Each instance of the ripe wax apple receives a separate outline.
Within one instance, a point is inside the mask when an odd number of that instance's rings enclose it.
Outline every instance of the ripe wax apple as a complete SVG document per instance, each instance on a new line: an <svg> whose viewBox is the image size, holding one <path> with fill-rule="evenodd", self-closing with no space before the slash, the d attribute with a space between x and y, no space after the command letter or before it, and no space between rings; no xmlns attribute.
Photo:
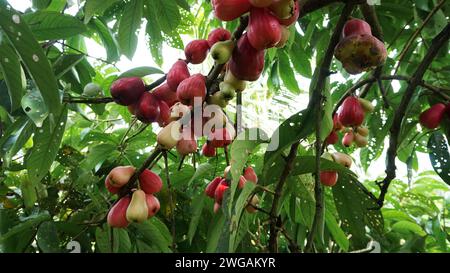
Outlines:
<svg viewBox="0 0 450 273"><path fill-rule="evenodd" d="M211 145L212 144L205 143L202 148L202 154L206 157L212 157L216 156L216 148Z"/></svg>
<svg viewBox="0 0 450 273"><path fill-rule="evenodd" d="M147 218L150 218L154 216L160 209L160 203L157 197L156 197L152 194L146 194L146 202L148 209L148 213Z"/></svg>
<svg viewBox="0 0 450 273"><path fill-rule="evenodd" d="M189 78L190 76L189 70L186 62L182 60L177 60L179 61L175 62L167 74L167 84L170 88L171 90L175 90L177 89L179 84L185 79Z"/></svg>
<svg viewBox="0 0 450 273"><path fill-rule="evenodd" d="M158 175L152 171L147 169L145 169L141 174L139 177L140 188L147 194L152 194L157 193L161 190L163 185L162 180L159 175Z"/></svg>
<svg viewBox="0 0 450 273"><path fill-rule="evenodd" d="M338 173L335 171L321 171L320 174L320 180L323 185L331 187L335 185L338 179Z"/></svg>
<svg viewBox="0 0 450 273"><path fill-rule="evenodd" d="M107 222L110 227L119 228L123 228L128 227L129 223L126 217L127 208L128 208L131 201L131 197L129 196L124 196L117 202L116 202L110 210L107 217Z"/></svg>
<svg viewBox="0 0 450 273"><path fill-rule="evenodd" d="M177 96L181 103L188 105L193 106L196 98L202 101L206 98L206 85L205 76L200 74L196 74L186 79L181 82L177 89Z"/></svg>
<svg viewBox="0 0 450 273"><path fill-rule="evenodd" d="M434 129L438 127L444 115L446 110L446 106L442 103L439 103L434 105L422 113L420 114L419 119L421 125L429 129Z"/></svg>
<svg viewBox="0 0 450 273"><path fill-rule="evenodd" d="M148 218L148 208L147 204L146 195L144 191L140 190L137 190L133 192L132 196L131 201L126 211L126 218L128 222L142 223L144 221Z"/></svg>
<svg viewBox="0 0 450 273"><path fill-rule="evenodd" d="M192 41L186 45L185 50L185 56L187 61L193 64L199 64L203 62L206 58L209 50L209 44L207 40L194 40Z"/></svg>
<svg viewBox="0 0 450 273"><path fill-rule="evenodd" d="M167 83L164 83L152 91L152 93L155 97L156 99L161 100L167 103L168 106L170 107L179 101L176 94L176 90L172 90Z"/></svg>
<svg viewBox="0 0 450 273"><path fill-rule="evenodd" d="M338 117L339 121L343 126L350 127L354 127L359 126L363 123L365 115L362 107L357 97L351 96L350 96L345 99L343 103L340 107L338 113Z"/></svg>
<svg viewBox="0 0 450 273"><path fill-rule="evenodd" d="M208 184L205 190L205 193L208 197L213 198L214 198L216 189L219 184L224 180L222 177L216 177Z"/></svg>
<svg viewBox="0 0 450 273"><path fill-rule="evenodd" d="M256 184L258 182L258 178L254 170L251 166L248 166L244 171L244 176L246 179L246 180Z"/></svg>
<svg viewBox="0 0 450 273"><path fill-rule="evenodd" d="M229 62L229 68L231 72L237 79L247 81L256 81L260 76L263 70L264 66L264 50L258 50L253 47L250 43L246 33L238 40L237 46L233 52L231 60Z"/></svg>
<svg viewBox="0 0 450 273"><path fill-rule="evenodd" d="M111 95L116 103L122 105L127 106L136 103L145 91L145 85L141 78L135 77L130 77L126 78L122 78L117 80L112 84L110 89Z"/></svg>
<svg viewBox="0 0 450 273"><path fill-rule="evenodd" d="M210 32L207 39L210 47L213 47L214 44L221 41L226 41L231 39L231 33L227 30L223 28L217 28Z"/></svg>
<svg viewBox="0 0 450 273"><path fill-rule="evenodd" d="M252 8L250 13L249 24L247 30L247 34L248 40L253 48L257 50L262 50L268 48L273 47L280 42L282 35L282 29L277 19L270 13L268 9L262 8Z"/></svg>
<svg viewBox="0 0 450 273"><path fill-rule="evenodd" d="M159 102L157 98L151 93L147 92L143 94L139 100L135 113L136 116L141 122L146 123L150 123L155 122L158 118L160 113Z"/></svg>
<svg viewBox="0 0 450 273"><path fill-rule="evenodd" d="M129 180L133 175L136 169L132 166L120 166L113 168L108 175L105 180L105 183L107 183L113 187L119 188L123 186L128 183Z"/></svg>
<svg viewBox="0 0 450 273"><path fill-rule="evenodd" d="M251 6L250 2L247 0L211 0L213 7L215 16L219 19L223 21L231 21L238 18L242 15L250 10Z"/></svg>

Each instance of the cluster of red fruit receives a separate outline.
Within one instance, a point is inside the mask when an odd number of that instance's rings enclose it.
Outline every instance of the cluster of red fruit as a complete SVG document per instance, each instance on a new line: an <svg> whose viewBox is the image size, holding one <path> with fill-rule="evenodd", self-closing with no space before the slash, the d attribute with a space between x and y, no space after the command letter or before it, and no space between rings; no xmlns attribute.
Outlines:
<svg viewBox="0 0 450 273"><path fill-rule="evenodd" d="M339 139L337 132L344 131L345 133L342 139L342 145L349 148L354 142L359 147L364 147L368 145L367 137L369 133L368 127L362 126L366 113L374 111L374 106L367 100L353 96L348 96L338 110L337 114L333 115L333 129L326 140L326 144L336 144Z"/></svg>
<svg viewBox="0 0 450 273"><path fill-rule="evenodd" d="M224 171L224 176L214 178L207 186L205 190L205 194L209 197L215 200L214 207L214 213L217 213L221 206L225 192L229 189L230 185L230 180L228 180L228 174L230 170L231 166L228 166ZM243 175L241 175L238 184L238 188L242 189L247 182L256 183L258 182L258 178L253 168L250 166L244 169ZM258 204L260 199L254 194L246 207L247 212L253 213L257 211L255 208Z"/></svg>
<svg viewBox="0 0 450 273"><path fill-rule="evenodd" d="M110 227L125 228L132 222L140 223L154 216L160 210L160 202L154 194L159 192L162 188L162 179L156 174L149 170L144 170L139 177L139 189L133 189L131 196L128 194L122 197L113 205L108 214L107 221ZM134 174L136 170L133 166L119 166L111 170L105 180L105 186L109 192L116 194L120 192L120 189L126 185Z"/></svg>
<svg viewBox="0 0 450 273"><path fill-rule="evenodd" d="M350 19L345 25L342 34L342 38L335 50L335 57L342 62L344 69L350 74L358 74L364 71L367 71L383 64L387 57L387 51L383 42L382 42L372 35L371 26L366 22L359 19Z"/></svg>
<svg viewBox="0 0 450 273"><path fill-rule="evenodd" d="M433 129L437 128L442 121L444 117L445 112L450 119L450 103L448 103L446 107L446 105L442 103L439 103L435 104L425 111L420 114L419 118L420 124L425 127L429 129Z"/></svg>
<svg viewBox="0 0 450 273"><path fill-rule="evenodd" d="M333 161L347 168L350 168L352 164L352 160L350 156L346 154L337 152L336 152L332 154L328 153L323 153L322 158L332 161ZM338 174L336 171L332 170L325 170L320 172L320 179L321 183L325 186L334 186L337 182L338 178Z"/></svg>

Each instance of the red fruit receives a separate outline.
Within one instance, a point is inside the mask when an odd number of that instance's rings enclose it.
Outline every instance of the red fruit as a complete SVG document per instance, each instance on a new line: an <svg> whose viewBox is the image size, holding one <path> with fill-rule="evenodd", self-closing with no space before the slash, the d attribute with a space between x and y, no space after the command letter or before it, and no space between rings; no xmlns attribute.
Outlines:
<svg viewBox="0 0 450 273"><path fill-rule="evenodd" d="M336 113L333 117L333 130L338 131L342 131L340 130L344 129L344 127L339 120L338 116Z"/></svg>
<svg viewBox="0 0 450 273"><path fill-rule="evenodd" d="M342 125L348 127L355 127L359 126L363 123L365 114L363 109L360 104L358 99L357 98L353 96L348 96L344 101L340 108L339 107L338 118L339 120Z"/></svg>
<svg viewBox="0 0 450 273"><path fill-rule="evenodd" d="M205 194L209 197L214 199L215 191L217 187L224 179L220 177L216 177L208 184L205 190Z"/></svg>
<svg viewBox="0 0 450 273"><path fill-rule="evenodd" d="M294 12L294 13L290 18L284 19L278 19L278 22L283 25L288 26L289 26L293 24L298 20L300 12L299 1L295 1Z"/></svg>
<svg viewBox="0 0 450 273"><path fill-rule="evenodd" d="M225 192L229 187L227 181L223 179L219 184L216 189L215 192L214 196L215 200L218 204L221 204L223 199L223 196Z"/></svg>
<svg viewBox="0 0 450 273"><path fill-rule="evenodd" d="M253 48L258 50L262 50L266 48L274 47L281 39L281 35L282 31L281 27L276 17L271 14L268 9L262 8L252 8L250 13L249 24L247 30L247 36L249 41Z"/></svg>
<svg viewBox="0 0 450 273"><path fill-rule="evenodd" d="M186 59L187 61L193 64L199 64L203 62L206 58L210 47L208 41L206 40L194 40L192 41L186 45L185 49L185 53Z"/></svg>
<svg viewBox="0 0 450 273"><path fill-rule="evenodd" d="M167 74L167 84L170 88L172 90L176 90L179 84L185 79L190 77L190 75L187 64L186 62L182 60L177 60L179 61L175 62Z"/></svg>
<svg viewBox="0 0 450 273"><path fill-rule="evenodd" d="M220 148L227 146L231 144L232 140L231 136L227 129L228 128L217 128L209 135L208 139L210 142L211 147Z"/></svg>
<svg viewBox="0 0 450 273"><path fill-rule="evenodd" d="M241 189L242 189L247 181L245 177L241 175L238 182L238 188Z"/></svg>
<svg viewBox="0 0 450 273"><path fill-rule="evenodd" d="M160 111L157 121L160 127L164 127L168 124L170 123L170 114L171 112L169 107L165 101L160 100L158 103Z"/></svg>
<svg viewBox="0 0 450 273"><path fill-rule="evenodd" d="M160 209L160 203L158 199L152 194L146 194L146 201L148 209L148 218L150 218L154 216Z"/></svg>
<svg viewBox="0 0 450 273"><path fill-rule="evenodd" d="M343 29L343 37L346 37L354 35L360 35L365 34L372 35L371 27L368 23L363 20L359 19L352 19L347 21Z"/></svg>
<svg viewBox="0 0 450 273"><path fill-rule="evenodd" d="M347 132L344 136L342 140L342 145L346 147L350 147L352 144L354 140L354 135L353 131L348 131L350 132Z"/></svg>
<svg viewBox="0 0 450 273"><path fill-rule="evenodd" d="M147 169L143 171L139 177L140 188L147 194L153 194L159 192L162 188L163 185L162 180L159 175Z"/></svg>
<svg viewBox="0 0 450 273"><path fill-rule="evenodd" d="M202 148L202 154L207 157L215 157L216 155L216 148L211 145L212 144L205 143Z"/></svg>
<svg viewBox="0 0 450 273"><path fill-rule="evenodd" d="M231 72L234 76L240 80L254 81L259 78L264 67L264 50L257 50L253 48L248 39L247 34L245 34L238 40L237 46L233 52L231 60L229 62L229 68Z"/></svg>
<svg viewBox="0 0 450 273"><path fill-rule="evenodd" d="M261 8L270 6L274 0L249 0L250 4L255 7Z"/></svg>
<svg viewBox="0 0 450 273"><path fill-rule="evenodd" d="M109 226L116 228L123 228L128 227L129 223L126 218L126 212L129 205L131 201L131 197L129 196L124 196L115 204L113 206L110 210L107 217L107 222Z"/></svg>
<svg viewBox="0 0 450 273"><path fill-rule="evenodd" d="M158 99L151 93L145 92L141 97L139 100L136 111L135 113L137 118L142 122L147 123L151 123L157 120L158 117L160 112L159 103Z"/></svg>
<svg viewBox="0 0 450 273"><path fill-rule="evenodd" d="M122 78L117 80L112 84L110 89L111 95L116 103L118 104L127 106L136 103L145 91L145 87L144 83L141 78L135 77L130 77L128 78Z"/></svg>
<svg viewBox="0 0 450 273"><path fill-rule="evenodd" d="M176 90L172 90L167 83L165 83L156 88L152 93L158 100L161 100L167 103L168 106L170 107L176 103L177 101L178 103L178 98L176 94Z"/></svg>
<svg viewBox="0 0 450 273"><path fill-rule="evenodd" d="M251 166L248 166L244 171L244 176L246 180L256 184L258 182L258 178L254 170Z"/></svg>
<svg viewBox="0 0 450 273"><path fill-rule="evenodd" d="M109 180L105 180L105 186L108 191L113 194L117 194L119 192L120 188L116 187L114 187L110 184Z"/></svg>
<svg viewBox="0 0 450 273"><path fill-rule="evenodd" d="M185 156L189 154L194 153L197 151L197 142L189 127L188 131L187 129L183 130L181 139L177 142L176 148L179 154L183 156Z"/></svg>
<svg viewBox="0 0 450 273"><path fill-rule="evenodd" d="M250 10L251 6L250 2L247 0L212 0L213 7L215 16L219 19L223 21L231 21L239 17Z"/></svg>
<svg viewBox="0 0 450 273"><path fill-rule="evenodd" d="M339 139L338 134L333 130L326 139L326 144L329 145L333 145L337 143Z"/></svg>
<svg viewBox="0 0 450 273"><path fill-rule="evenodd" d="M206 94L206 88L205 77L200 74L196 74L186 79L181 82L177 89L177 96L180 101L184 104L194 106L194 98L199 98L204 101Z"/></svg>
<svg viewBox="0 0 450 273"><path fill-rule="evenodd" d="M133 175L136 169L132 166L120 166L113 168L107 176L105 180L105 185L108 184L113 187L119 188L123 186L128 183L129 180Z"/></svg>
<svg viewBox="0 0 450 273"><path fill-rule="evenodd" d="M446 106L442 103L437 103L431 107L427 110L421 113L419 117L420 124L425 127L429 129L434 129L438 127L446 111Z"/></svg>
<svg viewBox="0 0 450 273"><path fill-rule="evenodd" d="M335 171L321 171L320 174L320 179L321 183L325 186L329 186L331 187L335 185L338 179L338 173Z"/></svg>
<svg viewBox="0 0 450 273"><path fill-rule="evenodd" d="M230 40L231 38L231 33L227 30L223 28L219 28L212 30L209 34L207 39L210 47L212 47L216 42Z"/></svg>

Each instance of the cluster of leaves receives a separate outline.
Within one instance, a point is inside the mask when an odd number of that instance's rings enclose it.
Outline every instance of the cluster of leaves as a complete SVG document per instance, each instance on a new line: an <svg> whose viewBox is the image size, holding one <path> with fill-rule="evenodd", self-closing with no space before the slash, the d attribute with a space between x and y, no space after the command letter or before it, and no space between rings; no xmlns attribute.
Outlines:
<svg viewBox="0 0 450 273"><path fill-rule="evenodd" d="M113 167L120 165L140 166L156 144L156 137L151 128L135 121L126 108L111 104L76 104L61 102L82 95L84 86L92 81L99 84L107 97L112 82L119 77L164 74L159 68L141 67L120 74L114 65L122 55L132 59L137 46L139 31L146 31L151 54L158 66L164 63L163 45L183 50L182 34L204 39L211 29L221 25L233 31L238 22L223 23L213 18L210 1L178 0L85 0L74 16L64 13L71 5L65 0L33 0L33 7L20 14L9 7L5 0L0 0L0 252L59 252L80 250L84 252L236 252L266 252L269 238L267 219L273 204L272 192L284 169L287 151L292 143L302 140L292 171L282 192L278 214L283 223L279 246L282 252L293 251L293 245L303 248L314 218L315 205L313 172L315 167L312 145L315 120L312 107L296 113L281 124L271 138L250 139L250 135L266 135L257 128L245 130L231 146L232 178L236 183L243 167L249 164L254 166L260 178L260 187L250 183L241 191L236 189L237 182L227 194L221 212L213 214L213 202L202 193L206 184L226 167L224 153L210 160L197 155L191 165L187 162L178 170L181 158L169 152L169 177L166 177L165 166L161 160L153 168L166 182L170 177L176 210L171 211L167 183L159 196L161 209L157 216L141 224L124 229L111 229L105 223L105 217L114 199L103 186L104 178ZM427 90L418 88L401 129L398 157L409 169L408 184L397 179L390 188L385 207L380 211L368 192L379 193L374 183L360 183L354 173L330 161L322 160L320 167L339 171L338 186L325 191L325 208L315 243L316 250L322 252L344 252L365 248L370 239L380 242L383 251L424 251L446 252L449 248L449 186L442 182L450 183L450 158L447 140L450 136L450 126L444 124L440 130L430 132L418 129L418 114L440 98L433 95ZM307 88L298 85L299 79L314 81L318 72L313 70L323 57L336 22L342 10L340 4L336 3L301 17L285 49L268 49L263 80L270 95L291 92L295 95L305 93ZM402 75L411 75L424 56L432 39L447 23L445 15L450 9L448 2L434 13L397 67L398 56L414 32L438 3L432 0L415 1L414 7L408 0L395 0L375 7L391 55L382 72L389 75L395 70ZM405 81L396 85L384 82L391 108L384 108L377 84L371 87L366 98L376 103L376 110L366 118L370 131L370 146L356 151L336 144L335 149L358 157L362 171L370 171L371 163L382 155L394 111L407 85ZM323 125L323 139L332 126L330 119L333 106L358 79L346 74L338 62L333 62L332 69L338 71L342 77L326 83L326 104ZM423 79L437 86L450 86L448 48L444 48ZM88 37L104 47L107 54L106 60L96 60L88 56L85 41ZM439 177L432 171L413 177L414 172L419 171L418 152L429 153L432 164ZM254 215L245 212L246 200L255 192L260 196L260 211ZM244 100L244 105L252 107L252 101ZM352 16L362 17L358 9Z"/></svg>

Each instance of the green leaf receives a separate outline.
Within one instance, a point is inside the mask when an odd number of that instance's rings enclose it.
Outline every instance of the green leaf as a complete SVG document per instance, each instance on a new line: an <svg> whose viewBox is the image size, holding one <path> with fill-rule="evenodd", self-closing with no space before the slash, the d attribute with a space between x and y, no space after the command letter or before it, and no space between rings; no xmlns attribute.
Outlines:
<svg viewBox="0 0 450 273"><path fill-rule="evenodd" d="M56 78L61 78L64 74L70 70L79 63L85 58L85 54L66 54L68 55L63 55L59 58L57 59L53 65L53 67L55 74Z"/></svg>
<svg viewBox="0 0 450 273"><path fill-rule="evenodd" d="M48 116L49 114L47 106L44 102L44 100L41 95L40 91L33 89L22 97L22 102L21 100L22 107L24 111L31 120L35 123L36 127L42 127L42 125Z"/></svg>
<svg viewBox="0 0 450 273"><path fill-rule="evenodd" d="M37 244L44 254L45 253L60 253L61 249L59 245L59 241L56 227L53 221L46 221L39 226L36 238L37 242Z"/></svg>
<svg viewBox="0 0 450 273"><path fill-rule="evenodd" d="M171 240L168 240L167 237L162 234L160 228L156 225L150 219L142 223L138 224L133 223L132 226L136 228L141 235L142 235L144 239L148 244L153 245L158 248L160 252L166 253L170 253L171 251L169 247L172 243Z"/></svg>
<svg viewBox="0 0 450 273"><path fill-rule="evenodd" d="M18 12L12 9L7 9L5 1L0 1L0 26L15 49L30 74L31 77L41 93L50 112L55 114L59 113L61 106L61 99L57 88L57 84L49 62L44 53L42 48L35 39L30 29Z"/></svg>
<svg viewBox="0 0 450 273"><path fill-rule="evenodd" d="M192 213L191 218L189 225L188 234L189 243L191 244L197 230L197 228L201 215L202 217L202 212L205 204L206 196L206 195L202 193L192 199L191 212Z"/></svg>
<svg viewBox="0 0 450 273"><path fill-rule="evenodd" d="M153 16L154 15L158 21L162 31L170 35L176 28L180 22L180 15L176 1L172 0L148 0L148 6L154 10Z"/></svg>
<svg viewBox="0 0 450 273"><path fill-rule="evenodd" d="M5 166L8 167L11 162L11 158L18 153L20 149L22 149L25 144L31 136L35 128L31 120L29 120L26 116L22 116L15 121L4 133L4 136L0 140L0 156L3 156Z"/></svg>
<svg viewBox="0 0 450 273"><path fill-rule="evenodd" d="M95 14L102 15L104 11L114 4L120 0L86 0L86 2L84 6L84 14L85 14L84 18L84 22L86 25Z"/></svg>
<svg viewBox="0 0 450 273"><path fill-rule="evenodd" d="M14 50L7 41L0 38L0 56L2 56L0 59L0 71L3 76L7 86L9 97L9 106L8 111L12 112L17 109L20 105L20 101L24 93L26 85L25 76L20 64L19 58L18 57Z"/></svg>
<svg viewBox="0 0 450 273"><path fill-rule="evenodd" d="M228 232L225 227L225 231L224 229L224 225L226 221L226 219L225 214L221 211L223 210L219 210L219 212L215 214L213 218L211 219L209 229L208 228L207 241L206 252L208 253L212 253L216 252L219 241L223 232Z"/></svg>
<svg viewBox="0 0 450 273"><path fill-rule="evenodd" d="M29 178L33 181L40 181L46 174L49 170L57 154L64 132L67 119L67 107L64 107L59 115L54 118L51 116L45 120L43 125L35 134L33 138L34 144L30 155L26 160L26 164Z"/></svg>
<svg viewBox="0 0 450 273"><path fill-rule="evenodd" d="M429 139L428 144L428 148L430 151L429 155L431 163L433 167L436 172L443 180L445 182L450 186L450 155L448 142L446 140L444 135L441 132L437 131L432 133Z"/></svg>
<svg viewBox="0 0 450 273"><path fill-rule="evenodd" d="M138 38L136 33L140 27L143 10L143 0L134 0L136 1L131 1L126 4L119 22L118 37L118 41L122 53L131 60L136 50Z"/></svg>
<svg viewBox="0 0 450 273"><path fill-rule="evenodd" d="M420 236L426 236L427 234L422 228L422 227L415 223L408 221L399 221L392 225L392 230L399 233L407 235L412 233L416 234Z"/></svg>
<svg viewBox="0 0 450 273"><path fill-rule="evenodd" d="M118 156L119 153L117 149L117 146L113 144L102 143L91 147L88 154L86 158L82 163L81 165L82 165L84 169L95 169L95 171L99 169L105 160L112 157Z"/></svg>
<svg viewBox="0 0 450 273"><path fill-rule="evenodd" d="M83 33L87 31L86 27L80 20L73 16L54 11L37 11L33 13L28 13L23 16L23 18L29 26L35 37L39 40L49 40L66 39L73 36Z"/></svg>
<svg viewBox="0 0 450 273"><path fill-rule="evenodd" d="M287 52L284 50L278 50L279 66L279 74L285 86L292 92L296 94L300 93L300 89L291 66Z"/></svg>
<svg viewBox="0 0 450 273"><path fill-rule="evenodd" d="M137 67L129 70L119 75L119 78L130 77L143 77L148 75L157 74L164 74L164 72L158 68L152 67L142 66L144 67Z"/></svg>
<svg viewBox="0 0 450 273"><path fill-rule="evenodd" d="M177 2L178 6L182 7L184 9L189 12L190 11L190 7L188 2L185 0L174 0Z"/></svg>
<svg viewBox="0 0 450 273"><path fill-rule="evenodd" d="M343 251L348 251L349 245L349 241L346 236L342 229L339 226L336 220L329 210L325 210L325 220L326 226L328 230L331 234L334 240L339 246Z"/></svg>
<svg viewBox="0 0 450 273"><path fill-rule="evenodd" d="M103 228L97 227L95 231L95 235L96 245L97 250L102 253L117 253L120 245L120 237L116 235L118 235L117 229L109 227L106 223L105 225L104 223Z"/></svg>
<svg viewBox="0 0 450 273"><path fill-rule="evenodd" d="M50 214L47 212L43 212L41 213L32 215L23 219L22 218L22 222L10 228L7 232L3 233L0 237L0 244L2 243L13 236L27 230L32 229L38 226L42 222L50 220L51 218Z"/></svg>
<svg viewBox="0 0 450 273"><path fill-rule="evenodd" d="M111 31L101 20L97 19L92 19L94 20L91 20L88 26L96 31L100 38L104 48L106 49L107 59L108 61L112 62L116 61L120 58L119 47L119 46L116 40Z"/></svg>
<svg viewBox="0 0 450 273"><path fill-rule="evenodd" d="M35 204L37 200L37 195L35 187L35 185L32 180L27 179L23 179L21 182L21 187L20 187L22 195L22 197L25 208L29 209L34 207Z"/></svg>

